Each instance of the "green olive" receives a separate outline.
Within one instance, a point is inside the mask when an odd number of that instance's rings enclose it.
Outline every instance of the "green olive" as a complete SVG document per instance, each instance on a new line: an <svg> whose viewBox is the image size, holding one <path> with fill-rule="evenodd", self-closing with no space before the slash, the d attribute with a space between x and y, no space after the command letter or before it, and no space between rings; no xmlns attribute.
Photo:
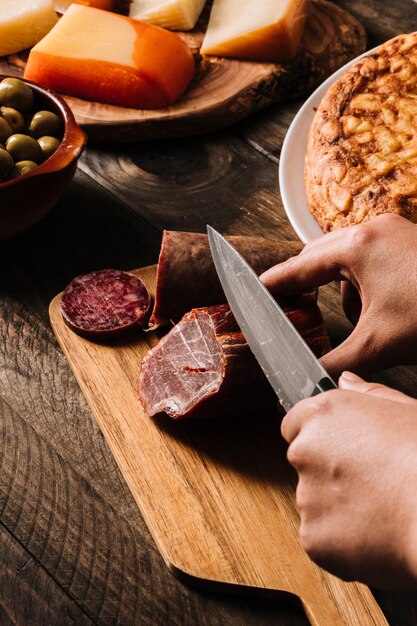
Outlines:
<svg viewBox="0 0 417 626"><path fill-rule="evenodd" d="M27 111L32 108L34 101L34 97L32 89L22 81L16 78L5 78L0 83L0 104L17 109L22 112Z"/></svg>
<svg viewBox="0 0 417 626"><path fill-rule="evenodd" d="M49 136L43 136L37 140L42 150L44 160L50 157L56 150L60 144L60 140L55 137Z"/></svg>
<svg viewBox="0 0 417 626"><path fill-rule="evenodd" d="M35 139L23 134L13 134L6 140L6 148L13 158L15 162L27 160L33 161L39 163L43 161L43 155L41 147Z"/></svg>
<svg viewBox="0 0 417 626"><path fill-rule="evenodd" d="M1 115L0 116L0 141L3 142L11 135L13 134L13 130L10 125L8 121Z"/></svg>
<svg viewBox="0 0 417 626"><path fill-rule="evenodd" d="M14 165L13 159L9 153L4 149L0 149L0 181L3 181L8 176L12 169Z"/></svg>
<svg viewBox="0 0 417 626"><path fill-rule="evenodd" d="M8 122L12 129L13 133L19 133L23 131L25 126L25 120L22 114L17 110L11 107L1 106L0 111L4 119Z"/></svg>
<svg viewBox="0 0 417 626"><path fill-rule="evenodd" d="M38 167L38 164L30 160L23 160L14 164L14 166L10 174L10 178L15 178L23 175L29 172Z"/></svg>
<svg viewBox="0 0 417 626"><path fill-rule="evenodd" d="M35 113L29 125L29 130L32 135L37 138L46 135L58 136L62 132L63 122L59 116L51 111L42 110Z"/></svg>

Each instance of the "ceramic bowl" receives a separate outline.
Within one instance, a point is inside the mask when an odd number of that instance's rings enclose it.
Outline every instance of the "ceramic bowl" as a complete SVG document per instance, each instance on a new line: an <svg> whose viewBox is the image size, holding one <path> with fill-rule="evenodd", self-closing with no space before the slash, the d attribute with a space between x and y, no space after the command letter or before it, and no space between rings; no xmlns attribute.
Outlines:
<svg viewBox="0 0 417 626"><path fill-rule="evenodd" d="M30 86L34 93L35 103L34 110L51 110L61 117L64 123L64 131L61 144L53 154L36 168L22 176L0 183L0 240L7 239L25 230L40 220L51 210L70 183L75 173L78 160L84 149L88 138L85 133L78 125L70 108L62 98L52 91L19 77L22 81ZM7 77L0 74L0 80Z"/></svg>

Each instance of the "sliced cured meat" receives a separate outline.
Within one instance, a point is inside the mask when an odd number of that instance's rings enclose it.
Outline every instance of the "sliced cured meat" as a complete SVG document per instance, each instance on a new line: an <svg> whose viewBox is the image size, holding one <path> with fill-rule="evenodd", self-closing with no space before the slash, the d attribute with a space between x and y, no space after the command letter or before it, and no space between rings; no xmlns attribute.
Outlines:
<svg viewBox="0 0 417 626"><path fill-rule="evenodd" d="M60 304L62 316L67 325L74 331L83 336L93 338L107 338L124 334L134 328L146 326L150 303L150 297L144 283L137 277L127 272L113 269L106 269L79 276L73 279L63 292Z"/></svg>
<svg viewBox="0 0 417 626"><path fill-rule="evenodd" d="M277 410L277 399L265 376L252 353L231 312L228 303L210 307L194 309L185 315L181 320L143 359L139 375L139 398L146 413L151 416L163 412L175 419L187 417L218 417L235 416ZM314 297L308 295L297 298L285 309L288 316L319 358L331 348L320 311Z"/></svg>
<svg viewBox="0 0 417 626"><path fill-rule="evenodd" d="M194 308L224 303L226 299L217 276L210 252L207 235L198 233L164 231L158 264L155 303L150 322L151 326L156 327L179 321L184 314ZM301 243L255 237L237 236L226 237L236 248L253 268L258 275L272 266L298 254L304 248Z"/></svg>

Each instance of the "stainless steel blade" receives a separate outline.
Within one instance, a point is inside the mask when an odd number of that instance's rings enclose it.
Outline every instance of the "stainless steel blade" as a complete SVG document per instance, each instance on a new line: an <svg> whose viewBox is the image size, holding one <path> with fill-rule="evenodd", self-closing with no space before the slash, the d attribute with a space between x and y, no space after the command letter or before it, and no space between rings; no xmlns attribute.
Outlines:
<svg viewBox="0 0 417 626"><path fill-rule="evenodd" d="M216 269L230 307L251 349L276 393L286 412L297 402L314 394L317 386L322 379L327 379L330 387L337 387L288 318L252 269L231 244L209 225L207 228L211 252Z"/></svg>

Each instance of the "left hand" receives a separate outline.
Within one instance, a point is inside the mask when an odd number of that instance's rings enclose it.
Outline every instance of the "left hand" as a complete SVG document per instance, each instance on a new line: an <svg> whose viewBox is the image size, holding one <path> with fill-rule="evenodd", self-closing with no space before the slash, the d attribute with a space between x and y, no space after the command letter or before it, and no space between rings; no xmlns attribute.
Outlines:
<svg viewBox="0 0 417 626"><path fill-rule="evenodd" d="M358 580L376 587L397 588L417 588L417 400L381 385L368 383L350 373L344 373L339 382L340 389L327 392L299 402L282 420L282 434L289 444L288 459L298 472L297 502L301 517L300 536L301 544L312 559L325 569L346 580Z"/></svg>
<svg viewBox="0 0 417 626"><path fill-rule="evenodd" d="M321 362L330 375L336 378L345 370L366 374L397 365L416 364L417 346L417 225L398 215L384 214L357 225L335 230L309 242L299 255L271 268L260 276L266 287L275 295L308 291L333 281L341 281L343 307L348 318L355 326L345 341L323 356Z"/></svg>

